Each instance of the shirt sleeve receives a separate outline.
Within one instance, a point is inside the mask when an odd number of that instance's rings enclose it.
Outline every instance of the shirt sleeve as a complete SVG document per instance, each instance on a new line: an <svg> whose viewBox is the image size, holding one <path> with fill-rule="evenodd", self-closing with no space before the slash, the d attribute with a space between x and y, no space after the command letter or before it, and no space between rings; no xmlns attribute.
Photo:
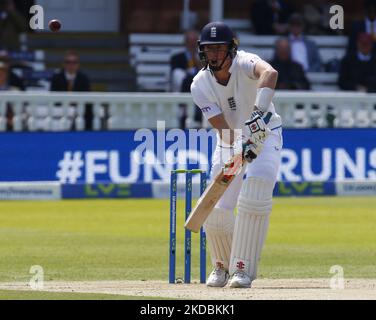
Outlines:
<svg viewBox="0 0 376 320"><path fill-rule="evenodd" d="M245 53L239 57L239 63L240 67L246 74L246 75L252 79L256 80L258 79L255 74L255 67L257 63L258 62L262 60L258 55L253 54L249 53Z"/></svg>
<svg viewBox="0 0 376 320"><path fill-rule="evenodd" d="M193 99L194 102L201 110L206 119L210 120L209 119L214 117L222 113L222 111L218 105L207 97L199 87L195 81L194 81L191 86L191 92Z"/></svg>

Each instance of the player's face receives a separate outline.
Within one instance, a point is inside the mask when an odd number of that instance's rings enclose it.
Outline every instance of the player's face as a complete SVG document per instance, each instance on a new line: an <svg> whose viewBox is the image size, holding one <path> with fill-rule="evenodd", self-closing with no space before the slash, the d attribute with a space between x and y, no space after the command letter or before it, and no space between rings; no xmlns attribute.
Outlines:
<svg viewBox="0 0 376 320"><path fill-rule="evenodd" d="M210 65L215 66L220 66L223 61L226 57L228 52L228 45L226 44L214 44L212 45L205 45L204 50ZM227 58L230 60L229 56Z"/></svg>
<svg viewBox="0 0 376 320"><path fill-rule="evenodd" d="M205 45L204 50L209 60L223 60L225 57L227 53L228 49L228 45L224 44L215 44L211 45Z"/></svg>

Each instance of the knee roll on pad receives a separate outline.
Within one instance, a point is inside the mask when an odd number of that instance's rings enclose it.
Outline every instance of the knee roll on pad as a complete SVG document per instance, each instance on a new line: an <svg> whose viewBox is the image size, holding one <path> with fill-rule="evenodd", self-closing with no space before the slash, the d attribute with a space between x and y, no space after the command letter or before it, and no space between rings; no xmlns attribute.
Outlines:
<svg viewBox="0 0 376 320"><path fill-rule="evenodd" d="M239 197L238 204L238 213L242 212L245 214L262 215L270 213L272 206L272 195L275 182L256 177L252 177L244 181L242 190Z"/></svg>
<svg viewBox="0 0 376 320"><path fill-rule="evenodd" d="M235 217L232 211L219 208L214 208L210 215L208 217L204 224L204 228L207 233L209 231L218 232L233 233L233 231L235 223Z"/></svg>

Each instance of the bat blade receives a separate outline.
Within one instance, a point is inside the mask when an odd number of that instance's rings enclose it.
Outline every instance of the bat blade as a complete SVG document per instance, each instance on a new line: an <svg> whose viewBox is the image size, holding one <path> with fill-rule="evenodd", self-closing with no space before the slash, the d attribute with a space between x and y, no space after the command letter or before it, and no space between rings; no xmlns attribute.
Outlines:
<svg viewBox="0 0 376 320"><path fill-rule="evenodd" d="M198 232L217 203L229 186L237 174L239 174L244 164L244 160L241 155L235 155L224 167L217 175L207 188L200 198L186 221L185 226L188 229L194 232Z"/></svg>

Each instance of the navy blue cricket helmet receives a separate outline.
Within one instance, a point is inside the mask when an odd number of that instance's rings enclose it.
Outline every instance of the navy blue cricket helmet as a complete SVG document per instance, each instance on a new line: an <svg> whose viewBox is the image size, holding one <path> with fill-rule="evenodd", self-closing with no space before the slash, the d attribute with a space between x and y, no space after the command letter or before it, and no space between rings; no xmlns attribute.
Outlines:
<svg viewBox="0 0 376 320"><path fill-rule="evenodd" d="M232 59L234 59L236 55L238 46L238 42L233 32L225 23L221 22L212 22L203 27L200 35L200 39L198 41L198 48L199 56L201 61L204 66L209 66L214 71L218 71L222 68L223 63L218 67L214 67L210 65L206 55L204 51L204 45L217 44L228 44L228 51L226 57L226 59L228 55Z"/></svg>

